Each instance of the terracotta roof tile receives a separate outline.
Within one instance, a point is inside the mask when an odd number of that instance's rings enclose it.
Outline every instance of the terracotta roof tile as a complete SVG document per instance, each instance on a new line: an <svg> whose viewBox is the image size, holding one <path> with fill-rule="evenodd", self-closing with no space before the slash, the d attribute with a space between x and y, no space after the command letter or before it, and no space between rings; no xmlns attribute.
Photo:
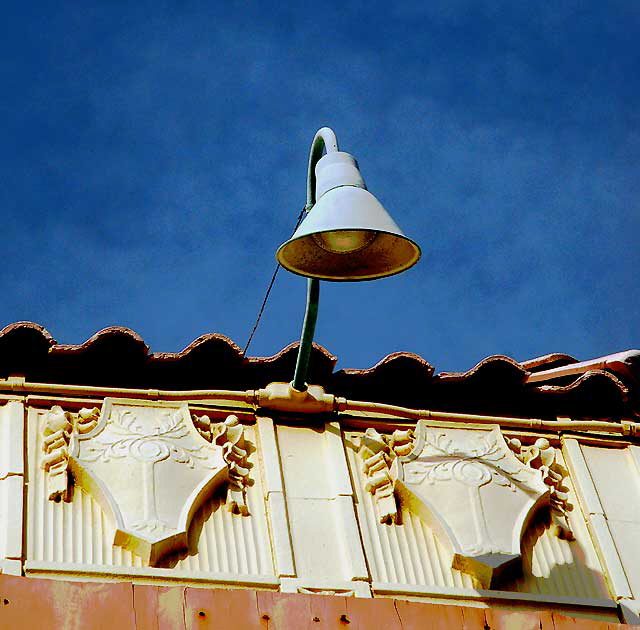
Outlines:
<svg viewBox="0 0 640 630"><path fill-rule="evenodd" d="M553 354L522 362L500 355L488 357L466 372L434 374L434 367L415 353L403 352L390 354L371 368L334 370L337 358L320 346L313 344L308 382L322 385L331 393L349 398L443 411L536 417L607 417L634 416L640 409L637 376L621 371L615 375L608 369L591 370L586 373L527 383L529 374L575 363L576 359L564 354ZM22 373L28 381L88 385L165 389L256 389L274 381L290 381L294 370L298 344L290 344L272 357L244 357L240 348L225 336L218 334L204 334L178 353L152 353L139 334L125 327L110 327L100 331L80 345L59 344L44 327L30 322L18 322L0 330L0 378Z"/></svg>
<svg viewBox="0 0 640 630"><path fill-rule="evenodd" d="M546 370L579 362L578 360L569 355L561 353L552 353L539 357L520 362L523 367L530 372L534 372Z"/></svg>

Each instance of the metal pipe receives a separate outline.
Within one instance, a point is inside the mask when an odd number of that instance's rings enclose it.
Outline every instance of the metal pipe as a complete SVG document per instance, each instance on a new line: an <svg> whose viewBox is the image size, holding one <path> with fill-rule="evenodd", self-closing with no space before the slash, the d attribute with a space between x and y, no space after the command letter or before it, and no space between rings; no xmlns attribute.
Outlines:
<svg viewBox="0 0 640 630"><path fill-rule="evenodd" d="M292 387L296 390L301 392L306 391L307 387L306 379L315 329L319 303L319 280L315 278L308 278L307 299L304 318ZM334 131L328 127L323 127L317 131L312 142L309 157L308 168L306 209L307 213L311 211L316 202L316 185L315 166L322 156L324 149L328 153L338 151L338 143Z"/></svg>
<svg viewBox="0 0 640 630"><path fill-rule="evenodd" d="M308 213L316 202L316 184L315 167L317 163L322 156L324 149L328 153L338 151L338 145L337 138L334 131L328 127L323 127L317 131L312 142L309 157L307 183L307 193L306 208Z"/></svg>
<svg viewBox="0 0 640 630"><path fill-rule="evenodd" d="M308 285L306 307L300 342L292 385L295 390L302 392L307 389L306 379L317 318L319 303L319 289L320 283L318 279L314 278L308 278Z"/></svg>
<svg viewBox="0 0 640 630"><path fill-rule="evenodd" d="M0 381L0 391L5 390L28 393L45 393L63 396L108 397L106 396L151 399L188 400L209 399L242 402L252 406L255 396L253 391L217 390L168 390L91 386L27 382L21 378L12 377Z"/></svg>
<svg viewBox="0 0 640 630"><path fill-rule="evenodd" d="M546 420L533 418L514 418L510 417L478 415L415 409L381 403L345 400L338 402L338 411L353 411L384 414L414 420L424 419L445 420L481 424L498 424L502 426L508 426L524 428L534 428L558 431L562 430L585 431L595 431L599 432L637 435L640 428L640 424L624 421L620 423L603 421Z"/></svg>
<svg viewBox="0 0 640 630"><path fill-rule="evenodd" d="M374 413L410 420L428 419L483 424L496 424L513 427L538 429L552 431L589 431L634 436L640 436L640 423L624 420L620 422L569 420L547 420L532 418L516 418L497 416L489 416L415 409L382 403L349 400L326 394L326 400L320 402L311 396L294 400L294 406L283 404L283 399L262 396L261 393L268 393L268 389L240 391L228 390L168 390L124 388L72 385L26 382L22 377L10 377L6 379L0 379L0 391L9 391L31 393L48 393L61 396L68 395L82 395L86 397L103 397L107 396L150 399L187 400L220 400L241 402L255 408L262 402L263 408L300 413L361 412Z"/></svg>
<svg viewBox="0 0 640 630"><path fill-rule="evenodd" d="M396 417L407 420L433 419L480 424L498 424L504 427L535 429L546 431L568 431L609 433L630 436L640 436L640 423L626 420L619 422L606 422L595 420L543 420L539 418L511 418L503 416L484 416L462 413L454 413L421 409L341 398L326 394L326 400L320 401L320 411L318 407L319 401L312 396L291 400L289 406L283 404L283 400L277 398L272 401L269 396L262 396L261 393L268 393L268 389L240 391L219 389L207 390L181 390L139 389L77 385L64 385L53 383L30 383L19 377L0 378L0 391L51 394L60 396L76 395L100 397L109 396L124 398L135 398L181 400L224 400L244 403L254 408L261 404L264 408L293 411L297 413L364 412Z"/></svg>

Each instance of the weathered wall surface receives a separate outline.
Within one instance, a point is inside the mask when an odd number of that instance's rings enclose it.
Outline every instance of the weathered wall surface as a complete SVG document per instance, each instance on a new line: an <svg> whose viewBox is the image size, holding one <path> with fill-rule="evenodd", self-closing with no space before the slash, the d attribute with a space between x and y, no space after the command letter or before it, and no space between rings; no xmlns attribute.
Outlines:
<svg viewBox="0 0 640 630"><path fill-rule="evenodd" d="M416 610L434 621L464 614L467 623L504 623L487 606L508 608L522 615L522 627L562 627L558 611L616 622L619 602L631 621L640 589L640 557L634 543L640 530L637 447L619 442L615 446L581 444L575 437L536 448L540 435L510 430L508 436L518 435L524 446L511 448L497 426L478 427L434 424L432 434L447 439L441 454L419 437L415 423L402 422L405 443L395 437L393 423L363 416L354 424L333 418L259 416L242 409L240 424L221 429L229 413L214 409L209 420L199 420L200 436L186 436L194 428L165 422L179 407L163 401L117 403L144 406L146 423L161 419L145 433L132 421L118 424L103 414L83 428L79 401L59 399L63 416L51 418L52 404L27 405L8 398L0 410L0 559L3 573L77 581L79 600L94 589L97 604L112 597L107 585L91 584L109 579L131 582L120 595L133 601L122 617L135 613L135 619L184 611L187 627L224 615L217 592L137 586L146 583L257 589L240 595L227 591L230 602L251 598L251 620L255 627L271 627L280 614L322 627L326 616L347 614L353 627L376 611L390 617L381 627L412 627L408 621ZM158 514L175 500L160 501L161 494L174 495L178 512L193 502L186 539L154 533L133 544L114 506L120 491L144 503L143 522L161 530ZM220 476L179 500L181 467L198 468L199 447L185 447L187 438L199 440L221 461ZM417 469L427 476L420 492L429 492L443 481L464 488L461 501L451 500L446 508L393 492L401 479L406 486ZM89 481L91 448L104 450L107 425L115 431L109 445L116 481ZM456 549L447 519L464 522L478 531L476 549ZM569 535L554 525L543 492L551 482L562 498ZM380 468L366 469L363 448L367 427L379 427ZM511 502L519 493L529 502L520 516L501 511L500 492ZM497 548L491 526L504 523L511 540L512 556ZM455 603L460 607L419 608L390 598ZM155 562L136 551L147 542L161 549ZM51 441L59 423L69 421L61 446ZM566 467L570 474L561 481L550 479L548 470ZM68 473L69 493L52 501L52 488L59 490ZM170 458L174 468L160 476L149 465L158 466ZM384 505L389 517L381 521L380 487L390 492ZM381 600L368 610L356 603L363 598ZM503 555L509 570L491 575ZM5 582L28 599L28 586ZM159 458L159 440L168 443L170 454ZM548 613L529 617L531 608L544 608ZM46 589L47 580L36 580L33 589ZM75 439L91 447L83 456ZM253 615L263 608L272 621ZM277 595L276 591L298 594L298 599Z"/></svg>
<svg viewBox="0 0 640 630"><path fill-rule="evenodd" d="M141 585L126 583L82 584L59 581L0 576L0 626L4 628L34 627L40 630L117 628L121 630L176 630L241 628L245 630L314 630L347 628L357 630L380 628L387 630L413 630L418 628L480 630L576 630L613 630L630 626L604 621L571 618L557 612L511 611L497 608L483 609L460 606L447 606L390 599L366 599L349 597L295 594L248 590L225 590Z"/></svg>

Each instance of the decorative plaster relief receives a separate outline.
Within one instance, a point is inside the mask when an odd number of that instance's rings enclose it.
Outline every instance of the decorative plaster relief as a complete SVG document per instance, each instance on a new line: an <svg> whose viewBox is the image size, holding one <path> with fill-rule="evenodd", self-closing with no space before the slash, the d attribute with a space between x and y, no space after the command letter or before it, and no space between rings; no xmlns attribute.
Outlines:
<svg viewBox="0 0 640 630"><path fill-rule="evenodd" d="M412 451L413 432L409 430L405 431L397 430L389 437L381 435L374 428L368 428L363 436L359 453L364 462L363 468L367 479L366 490L370 492L374 497L380 523L397 523L399 518L394 489L394 481L389 473L392 460L395 456L406 456Z"/></svg>
<svg viewBox="0 0 640 630"><path fill-rule="evenodd" d="M544 438L537 439L533 445L523 446L520 440L512 437L507 443L509 447L523 463L534 469L540 470L544 482L549 488L553 532L560 538L571 540L575 539L567 518L567 513L573 507L569 502L568 488L563 485L563 480L568 476L568 471L557 460L557 450L551 446L548 440Z"/></svg>
<svg viewBox="0 0 640 630"><path fill-rule="evenodd" d="M78 483L97 499L113 516L116 528L113 544L131 550L153 566L166 554L187 548L187 533L192 516L205 499L223 482L228 481L233 493L235 512L248 513L243 493L247 473L243 431L236 418L231 416L214 431L217 438L214 444L204 441L193 423L186 403L175 403L105 399L102 411L82 409L78 414L67 413L59 407L53 407L46 417L43 466L48 476L49 498L69 500L73 482Z"/></svg>
<svg viewBox="0 0 640 630"><path fill-rule="evenodd" d="M489 588L499 574L508 566L520 560L520 541L528 522L541 504L551 504L557 534L572 537L563 513L568 507L562 481L567 472L555 461L555 451L546 440L538 440L533 446L523 447L516 439L507 445L497 425L468 428L451 428L429 425L424 421L419 421L415 431L397 431L388 438L369 428L363 437L360 450L368 480L366 488L375 498L379 518L382 523L399 523L396 499L430 524L450 547L452 567L470 574L481 588Z"/></svg>
<svg viewBox="0 0 640 630"><path fill-rule="evenodd" d="M249 452L249 445L245 442L244 429L236 415L229 415L223 423L212 423L207 415L199 416L193 415L194 424L202 436L209 441L221 446L223 451L223 458L227 465L229 470L227 497L227 506L229 511L245 516L249 514L246 499L246 487L250 485L248 460Z"/></svg>
<svg viewBox="0 0 640 630"><path fill-rule="evenodd" d="M47 414L45 420L43 448L44 453L43 467L47 474L47 485L50 500L61 500L70 501L72 487L69 475L69 445L72 433L76 431L80 434L88 433L97 423L101 411L96 407L92 409L83 408L77 413L66 412L59 406L54 406Z"/></svg>

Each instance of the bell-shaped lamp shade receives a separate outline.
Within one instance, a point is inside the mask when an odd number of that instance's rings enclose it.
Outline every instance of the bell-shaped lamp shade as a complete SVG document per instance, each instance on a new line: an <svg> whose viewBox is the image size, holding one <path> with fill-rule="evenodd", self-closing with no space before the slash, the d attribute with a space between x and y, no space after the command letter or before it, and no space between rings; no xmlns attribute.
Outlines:
<svg viewBox="0 0 640 630"><path fill-rule="evenodd" d="M420 247L405 236L377 199L365 188L354 158L347 153L333 152L324 156L316 166L318 200L292 237L277 250L277 259L284 268L299 275L333 281L354 281L375 279L397 274L413 266L420 258Z"/></svg>

